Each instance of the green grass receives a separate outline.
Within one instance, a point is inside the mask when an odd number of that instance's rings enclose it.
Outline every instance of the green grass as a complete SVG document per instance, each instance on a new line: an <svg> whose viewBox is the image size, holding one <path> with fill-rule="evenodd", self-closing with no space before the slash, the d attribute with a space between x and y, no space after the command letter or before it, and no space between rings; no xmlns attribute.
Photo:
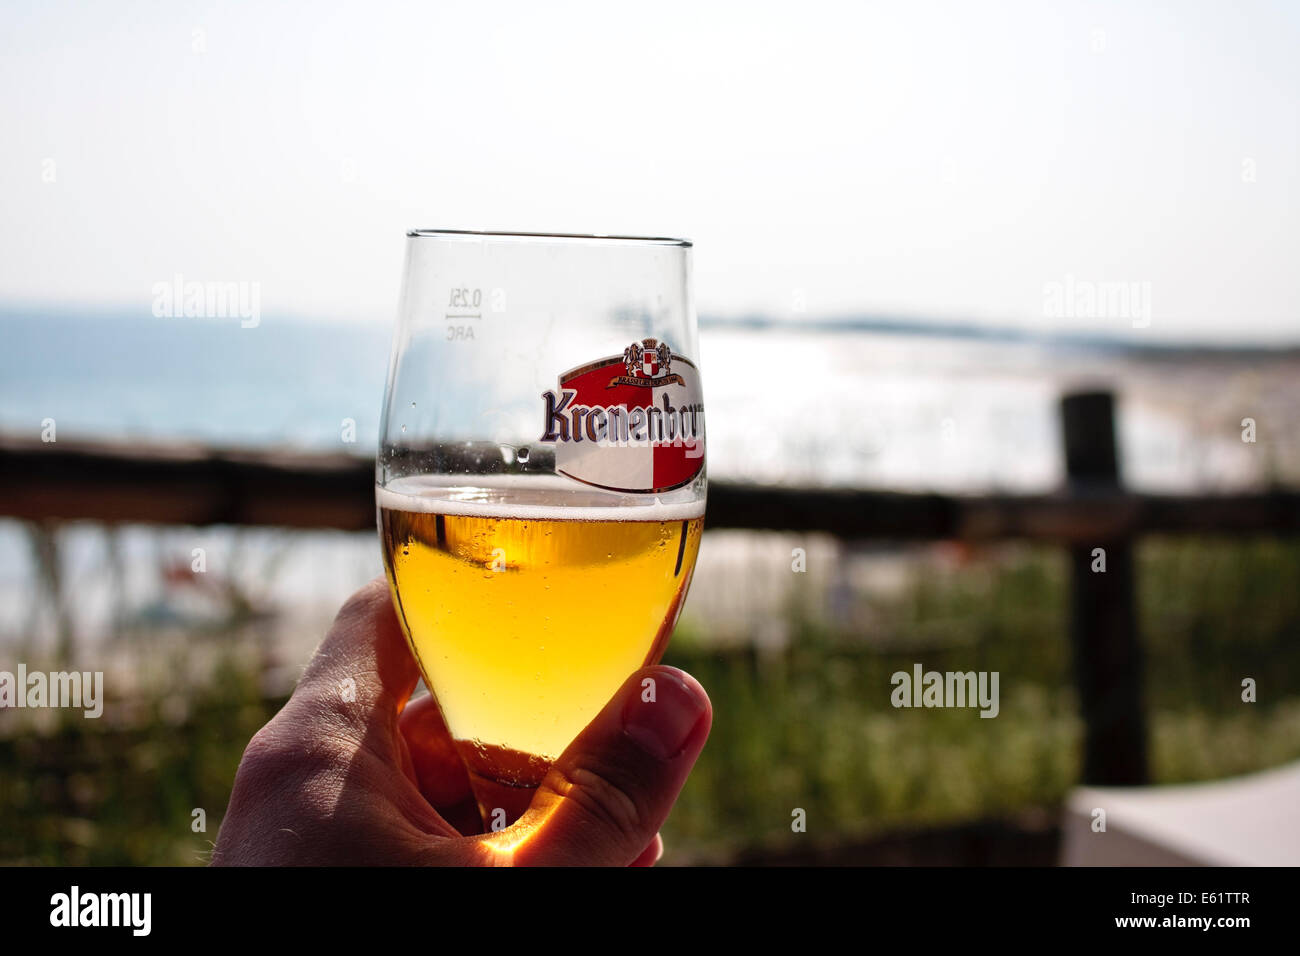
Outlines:
<svg viewBox="0 0 1300 956"><path fill-rule="evenodd" d="M926 570L903 597L871 602L874 633L834 634L798 617L789 653L780 661L710 655L697 635L680 634L666 660L695 674L710 692L716 709L712 738L664 832L668 846L716 853L755 842L771 845L790 839L793 808L806 811L809 833L854 837L902 826L922 826L1055 807L1077 780L1082 729L1071 677L1066 558L1055 549L1006 547L990 558L956 571ZM1139 549L1137 594L1143 642L1153 781L1161 784L1213 779L1260 770L1300 757L1300 545L1275 542L1148 541ZM927 670L998 670L1002 707L996 719L981 719L974 710L892 708L889 676L920 661ZM1251 676L1259 682L1259 702L1241 702L1241 678Z"/></svg>
<svg viewBox="0 0 1300 956"><path fill-rule="evenodd" d="M692 672L709 691L716 712L712 737L664 831L671 861L792 839L791 812L804 809L809 833L852 838L901 826L925 826L1055 807L1076 781L1081 728L1071 681L1066 560L1056 549L1004 546L956 568L917 552L899 552L919 570L902 593L859 593L855 610L870 626L832 627L814 613L817 601L796 599L786 613L791 645L778 654L714 650L688 622L679 629L665 660ZM129 732L72 719L51 735L0 736L0 861L81 864L195 864L204 862L217 831L243 745L279 704L262 700L255 665L233 656L188 694L183 715L165 698L144 700L142 720ZM1296 543L1152 540L1139 549L1137 594L1144 647L1153 778L1159 783L1211 779L1272 767L1300 757L1300 546ZM928 670L998 670L1002 708L997 719L981 719L975 709L894 709L889 675L919 662ZM1240 701L1242 678L1258 680L1258 703ZM190 828L195 807L207 810L207 833Z"/></svg>

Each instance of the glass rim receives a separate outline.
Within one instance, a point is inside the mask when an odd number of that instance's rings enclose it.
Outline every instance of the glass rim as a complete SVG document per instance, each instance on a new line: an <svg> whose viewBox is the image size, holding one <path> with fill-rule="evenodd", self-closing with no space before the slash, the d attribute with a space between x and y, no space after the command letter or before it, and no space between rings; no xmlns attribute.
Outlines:
<svg viewBox="0 0 1300 956"><path fill-rule="evenodd" d="M571 240L598 243L667 245L682 248L693 248L692 240L669 237L565 233L548 233L512 231L438 229L413 229L407 231L407 237L412 239L423 238L468 239Z"/></svg>

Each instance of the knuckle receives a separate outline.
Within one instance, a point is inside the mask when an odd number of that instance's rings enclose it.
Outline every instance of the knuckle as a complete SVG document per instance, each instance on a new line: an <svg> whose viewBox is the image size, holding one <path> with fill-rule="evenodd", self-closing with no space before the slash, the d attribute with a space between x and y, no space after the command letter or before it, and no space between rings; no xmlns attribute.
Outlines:
<svg viewBox="0 0 1300 956"><path fill-rule="evenodd" d="M280 742L273 728L273 723L268 723L256 732L246 747L241 762L251 768L260 768L270 764L278 763L284 754L285 749Z"/></svg>
<svg viewBox="0 0 1300 956"><path fill-rule="evenodd" d="M299 719L292 702L252 736L245 749L240 766L254 774L283 775L290 771L300 771L333 759L334 750L332 737L310 722Z"/></svg>
<svg viewBox="0 0 1300 956"><path fill-rule="evenodd" d="M288 745L281 734L277 733L273 721L255 733L246 747L239 766L239 774L255 780L271 780L283 776L288 769L298 763L301 756L301 751Z"/></svg>
<svg viewBox="0 0 1300 956"><path fill-rule="evenodd" d="M625 784L619 782L619 775L611 772L611 768L585 763L566 767L552 767L561 777L563 788L560 792L585 816L601 827L627 841L629 845L636 844L645 830L646 813L634 791Z"/></svg>
<svg viewBox="0 0 1300 956"><path fill-rule="evenodd" d="M340 624L372 616L389 598L386 581L382 578L376 578L352 594L345 602L336 616L335 624Z"/></svg>
<svg viewBox="0 0 1300 956"><path fill-rule="evenodd" d="M337 776L340 765L340 746L327 736L297 740L279 730L274 720L254 735L246 747L236 775L237 788L264 801L275 800L283 807L292 806L295 813L306 814L313 808L313 796L326 789L329 780Z"/></svg>

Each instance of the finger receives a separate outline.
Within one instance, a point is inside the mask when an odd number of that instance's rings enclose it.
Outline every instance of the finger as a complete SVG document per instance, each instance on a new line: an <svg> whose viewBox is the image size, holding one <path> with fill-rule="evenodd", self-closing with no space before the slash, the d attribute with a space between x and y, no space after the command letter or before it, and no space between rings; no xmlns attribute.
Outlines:
<svg viewBox="0 0 1300 956"><path fill-rule="evenodd" d="M654 865L658 860L662 858L664 846L662 838L660 834L656 834L654 840L646 848L639 857L630 864L630 866L637 867L649 867Z"/></svg>
<svg viewBox="0 0 1300 956"><path fill-rule="evenodd" d="M483 837L483 842L505 858L500 861L520 865L628 865L639 858L657 835L705 742L711 725L711 705L703 689L692 677L672 667L646 667L630 677L600 713L554 763L525 814L512 828Z"/></svg>
<svg viewBox="0 0 1300 956"><path fill-rule="evenodd" d="M399 717L399 730L406 741L412 763L415 781L421 792L435 809L462 834L476 834L482 831L482 822L465 767L457 753L433 695L425 695L409 703Z"/></svg>
<svg viewBox="0 0 1300 956"><path fill-rule="evenodd" d="M398 621L386 580L382 577L373 580L349 598L307 666L289 705L309 712L307 716L327 719L333 731L360 741L373 741L376 729L386 739L396 742L397 718L420 676Z"/></svg>

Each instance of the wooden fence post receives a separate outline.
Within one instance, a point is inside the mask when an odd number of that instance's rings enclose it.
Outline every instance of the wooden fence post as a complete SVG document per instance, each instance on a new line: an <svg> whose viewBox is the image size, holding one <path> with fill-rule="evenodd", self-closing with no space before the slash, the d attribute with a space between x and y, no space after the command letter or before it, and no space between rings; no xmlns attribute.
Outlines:
<svg viewBox="0 0 1300 956"><path fill-rule="evenodd" d="M1148 781L1146 728L1142 696L1142 657L1136 622L1133 540L1112 537L1071 546L1071 636L1077 685L1085 730L1082 779L1085 784L1108 786L1141 785ZM1067 475L1071 492L1081 497L1115 494L1121 485L1115 428L1114 397L1110 392L1083 392L1064 395L1061 406Z"/></svg>

